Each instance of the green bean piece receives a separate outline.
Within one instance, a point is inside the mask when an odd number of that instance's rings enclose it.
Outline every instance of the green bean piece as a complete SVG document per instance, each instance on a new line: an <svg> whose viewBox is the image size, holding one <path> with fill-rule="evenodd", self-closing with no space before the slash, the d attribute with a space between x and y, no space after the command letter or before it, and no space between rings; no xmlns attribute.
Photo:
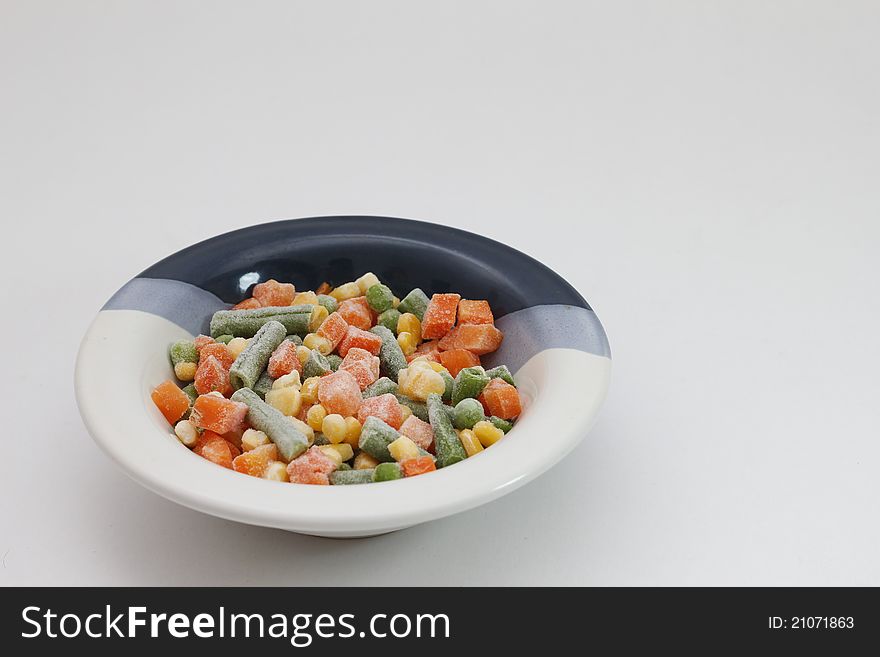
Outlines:
<svg viewBox="0 0 880 657"><path fill-rule="evenodd" d="M320 431L316 431L314 440L313 444L318 446L327 445L331 444L330 440Z"/></svg>
<svg viewBox="0 0 880 657"><path fill-rule="evenodd" d="M428 395L427 404L431 426L434 431L436 459L438 467L446 467L467 458L467 454L454 429L448 413L440 395L433 393Z"/></svg>
<svg viewBox="0 0 880 657"><path fill-rule="evenodd" d="M398 390L398 384L387 377L382 377L365 388L362 394L363 398L378 396L389 393L393 394L397 394Z"/></svg>
<svg viewBox="0 0 880 657"><path fill-rule="evenodd" d="M296 334L288 334L285 339L292 342L296 345L299 346L303 344L303 338Z"/></svg>
<svg viewBox="0 0 880 657"><path fill-rule="evenodd" d="M444 402L449 402L452 398L452 394L454 386L454 379L448 371L442 370L440 374L444 381L446 385L442 398Z"/></svg>
<svg viewBox="0 0 880 657"><path fill-rule="evenodd" d="M327 295L317 295L317 300L318 304L324 306L327 310L329 315L335 312L338 308L338 303L334 297Z"/></svg>
<svg viewBox="0 0 880 657"><path fill-rule="evenodd" d="M312 349L306 362L303 367L303 379L318 376L322 376L330 372L332 368L327 358L316 349Z"/></svg>
<svg viewBox="0 0 880 657"><path fill-rule="evenodd" d="M475 424L486 419L485 413L481 403L475 399L471 398L465 398L454 407L453 424L456 429L472 429Z"/></svg>
<svg viewBox="0 0 880 657"><path fill-rule="evenodd" d="M248 408L247 421L256 430L263 431L276 446L281 459L288 462L302 454L309 446L308 438L297 427L293 422L279 411L265 402L252 390L245 388L241 388L232 395L232 400L247 404Z"/></svg>
<svg viewBox="0 0 880 657"><path fill-rule="evenodd" d="M210 331L212 336L217 336L229 334L238 337L252 338L263 325L270 321L278 321L286 327L286 334L296 334L302 336L307 335L313 306L308 304L294 306L275 306L250 309L217 311L213 316L210 323Z"/></svg>
<svg viewBox="0 0 880 657"><path fill-rule="evenodd" d="M338 469L329 474L329 480L331 485L352 485L373 483L374 468L369 469L362 469L358 470L354 469L348 470Z"/></svg>
<svg viewBox="0 0 880 657"><path fill-rule="evenodd" d="M353 469L351 465L347 462L343 462L338 466L337 471L348 471Z"/></svg>
<svg viewBox="0 0 880 657"><path fill-rule="evenodd" d="M396 334L397 330L397 325L401 314L396 308L390 308L379 315L378 320L378 324L390 330Z"/></svg>
<svg viewBox="0 0 880 657"><path fill-rule="evenodd" d="M389 481L403 478L403 474L401 466L397 463L381 463L375 467L372 479L373 482Z"/></svg>
<svg viewBox="0 0 880 657"><path fill-rule="evenodd" d="M216 342L220 343L227 344L234 338L234 336L229 334L223 334L225 335L216 336L218 337L214 338Z"/></svg>
<svg viewBox="0 0 880 657"><path fill-rule="evenodd" d="M416 417L423 421L428 422L429 418L427 405L423 403L401 394L397 393L395 395L399 403L409 408Z"/></svg>
<svg viewBox="0 0 880 657"><path fill-rule="evenodd" d="M482 367L477 366L462 369L455 378L451 400L454 406L463 399L468 398L475 398L479 396L485 386L489 383L490 379L486 374Z"/></svg>
<svg viewBox="0 0 880 657"><path fill-rule="evenodd" d="M193 341L189 340L182 340L172 344L169 350L169 354L172 364L175 365L182 363L198 363L199 357L198 352Z"/></svg>
<svg viewBox="0 0 880 657"><path fill-rule="evenodd" d="M286 337L286 329L282 323L272 320L263 325L257 332L245 348L234 361L229 371L230 381L234 389L245 388L253 388L259 378L265 369L273 352Z"/></svg>
<svg viewBox="0 0 880 657"><path fill-rule="evenodd" d="M512 422L503 419L496 416L490 416L488 419L494 426L500 429L505 433L509 432L514 426Z"/></svg>
<svg viewBox="0 0 880 657"><path fill-rule="evenodd" d="M329 364L332 371L337 371L342 362L342 357L335 353L333 354L329 354L326 358Z"/></svg>
<svg viewBox="0 0 880 657"><path fill-rule="evenodd" d="M516 385L513 376L506 365L500 365L496 367L485 371L486 375L492 378L499 378L511 385Z"/></svg>
<svg viewBox="0 0 880 657"><path fill-rule="evenodd" d="M388 445L401 436L395 429L380 419L374 416L370 416L365 419L361 432L358 445L360 449L378 460L382 462L390 462L394 460L388 449Z"/></svg>
<svg viewBox="0 0 880 657"><path fill-rule="evenodd" d="M252 389L261 399L265 399L265 395L270 391L275 380L269 375L268 371L264 371L257 380Z"/></svg>
<svg viewBox="0 0 880 657"><path fill-rule="evenodd" d="M197 392L193 383L191 383L188 385L181 389L188 396L190 400L190 406L195 401L198 396L198 392Z"/></svg>
<svg viewBox="0 0 880 657"><path fill-rule="evenodd" d="M421 289L415 288L402 299L397 308L400 313L411 313L417 316L421 322L430 300Z"/></svg>
<svg viewBox="0 0 880 657"><path fill-rule="evenodd" d="M366 301L375 312L380 313L392 308L394 295L390 288L380 283L369 287L365 293Z"/></svg>
<svg viewBox="0 0 880 657"><path fill-rule="evenodd" d="M402 350L397 341L393 332L384 326L377 325L370 329L370 332L380 337L382 341L379 354L381 367L383 371L388 377L394 381L398 380L400 370L407 367L407 362Z"/></svg>

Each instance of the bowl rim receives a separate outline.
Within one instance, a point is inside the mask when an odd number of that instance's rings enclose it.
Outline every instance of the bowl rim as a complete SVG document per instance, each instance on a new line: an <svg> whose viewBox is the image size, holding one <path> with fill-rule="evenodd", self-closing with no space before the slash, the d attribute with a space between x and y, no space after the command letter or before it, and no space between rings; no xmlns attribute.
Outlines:
<svg viewBox="0 0 880 657"><path fill-rule="evenodd" d="M77 357L75 372L75 394L83 421L94 440L127 474L152 491L188 507L235 521L319 534L352 534L388 531L442 517L486 503L532 480L558 462L581 441L591 427L607 393L610 377L610 358L567 349L551 349L540 352L521 368L532 388L526 411L517 424L524 439L518 442L516 430L486 453L424 476L364 486L305 486L268 482L227 470L183 451L165 423L167 441L155 441L155 430L165 422L151 402L147 386L158 384L134 376L117 384L95 385L120 356L132 358L144 374L156 353L145 347L152 331L186 332L167 319L138 311L101 310L84 336ZM539 391L549 368L555 376L567 369L578 370L587 362L596 364L590 402L574 407L575 398L555 400ZM559 414L569 405L568 423L541 444L545 449L523 458L536 445L527 446L525 430L537 433L542 418L529 416L528 404L542 408L541 414ZM118 321L132 326L151 325L147 330L107 347ZM285 220L241 228L197 243L176 253L183 253L211 241L264 226L302 220ZM509 250L544 267L563 284L574 290L562 277L529 256L499 242L477 235L481 239ZM121 433L117 427L138 411L138 403L146 410L139 422ZM437 229L476 235L463 230L426 222L417 222ZM171 458L172 446L184 459ZM156 461L171 467L154 468ZM413 220L384 218L407 222Z"/></svg>

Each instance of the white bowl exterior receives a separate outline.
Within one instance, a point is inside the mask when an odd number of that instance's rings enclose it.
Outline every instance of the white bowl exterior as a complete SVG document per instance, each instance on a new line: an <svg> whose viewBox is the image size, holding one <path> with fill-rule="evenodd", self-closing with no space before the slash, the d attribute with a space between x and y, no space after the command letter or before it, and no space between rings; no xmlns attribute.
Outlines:
<svg viewBox="0 0 880 657"><path fill-rule="evenodd" d="M193 336L169 320L150 313L131 310L101 310L83 340L77 360L75 390L82 417L95 441L134 479L163 496L199 511L241 522L330 537L355 537L384 533L442 517L486 503L521 486L551 467L573 449L589 430L606 395L610 379L611 358L574 349L551 347L533 356L515 374L525 409L512 431L496 445L452 467L414 478L361 486L309 486L266 481L227 470L198 457L182 446L150 399L150 390L163 380L174 376L166 355L169 343Z"/></svg>

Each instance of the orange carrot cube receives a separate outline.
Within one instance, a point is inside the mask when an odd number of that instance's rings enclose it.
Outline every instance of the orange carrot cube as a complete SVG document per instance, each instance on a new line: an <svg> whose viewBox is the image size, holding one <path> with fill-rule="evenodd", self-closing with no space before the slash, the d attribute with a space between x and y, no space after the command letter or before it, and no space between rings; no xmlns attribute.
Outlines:
<svg viewBox="0 0 880 657"><path fill-rule="evenodd" d="M221 436L211 431L205 431L200 437L193 449L196 454L222 467L232 469L233 457L232 446Z"/></svg>
<svg viewBox="0 0 880 657"><path fill-rule="evenodd" d="M471 352L464 349L454 349L439 353L439 361L449 372L454 378L461 369L480 365L480 358Z"/></svg>
<svg viewBox="0 0 880 657"><path fill-rule="evenodd" d="M201 432L192 448L192 451L200 455L205 444L209 441L216 438L223 439L223 437L212 431L206 430Z"/></svg>
<svg viewBox="0 0 880 657"><path fill-rule="evenodd" d="M194 381L194 386L200 395L204 395L216 391L225 396L231 395L233 391L230 381L229 372L215 356L209 356L205 359L201 359L197 368Z"/></svg>
<svg viewBox="0 0 880 657"><path fill-rule="evenodd" d="M211 441L204 446L200 455L204 458L224 468L231 469L233 460L233 455L228 442L222 439Z"/></svg>
<svg viewBox="0 0 880 657"><path fill-rule="evenodd" d="M408 437L419 447L433 453L434 451L434 433L430 424L420 419L414 415L409 415L399 428L399 432Z"/></svg>
<svg viewBox="0 0 880 657"><path fill-rule="evenodd" d="M405 477L409 477L424 474L436 470L436 467L433 458L429 456L424 456L413 459L408 459L401 462L400 464L403 470Z"/></svg>
<svg viewBox="0 0 880 657"><path fill-rule="evenodd" d="M151 396L154 403L168 422L173 426L184 415L189 408L189 398L172 380L166 380L160 384L152 391Z"/></svg>
<svg viewBox="0 0 880 657"><path fill-rule="evenodd" d="M332 348L335 349L340 342L345 336L348 330L349 324L338 311L330 314L321 324L315 333L320 336L330 341Z"/></svg>
<svg viewBox="0 0 880 657"><path fill-rule="evenodd" d="M232 468L237 472L256 477L262 477L271 462L278 460L278 453L276 445L271 443L259 446L234 458L232 464Z"/></svg>
<svg viewBox="0 0 880 657"><path fill-rule="evenodd" d="M388 393L364 399L358 411L357 419L363 425L367 418L371 416L379 418L387 424L395 429L399 429L403 422L403 414L401 406L394 394Z"/></svg>
<svg viewBox="0 0 880 657"><path fill-rule="evenodd" d="M295 371L302 373L302 365L297 356L297 346L292 342L288 340L283 340L279 346L275 349L270 357L267 368L269 376L275 379Z"/></svg>
<svg viewBox="0 0 880 657"><path fill-rule="evenodd" d="M380 368L380 361L379 357L375 356L368 351L357 347L351 347L342 361L339 367L340 370L344 370L349 372L354 376L362 390L379 378Z"/></svg>
<svg viewBox="0 0 880 657"><path fill-rule="evenodd" d="M220 362L224 369L228 370L232 365L235 360L226 345L222 343L215 342L204 346L199 351L199 360L205 359L210 356L214 356Z"/></svg>
<svg viewBox="0 0 880 657"><path fill-rule="evenodd" d="M321 377L318 384L318 398L321 404L329 414L336 413L344 417L356 415L363 400L360 388L355 378L349 371L339 370L333 373Z"/></svg>
<svg viewBox="0 0 880 657"><path fill-rule="evenodd" d="M440 350L464 349L478 355L483 355L497 350L503 339L503 333L493 325L487 324L476 325L472 324L463 324L454 328L439 341Z"/></svg>
<svg viewBox="0 0 880 657"><path fill-rule="evenodd" d="M469 300L463 299L459 302L458 309L458 324L494 324L494 317L489 304L487 300Z"/></svg>
<svg viewBox="0 0 880 657"><path fill-rule="evenodd" d="M369 352L373 355L378 355L381 347L382 341L380 337L368 331L350 325L345 336L338 345L338 352L340 356L345 357L350 349L355 347L363 349Z"/></svg>
<svg viewBox="0 0 880 657"><path fill-rule="evenodd" d="M287 469L289 477L291 483L319 485L329 485L329 479L328 475L336 469L336 463L316 446L312 447L289 463Z"/></svg>
<svg viewBox="0 0 880 657"><path fill-rule="evenodd" d="M522 411L521 401L517 389L508 383L500 379L496 378L491 380L484 389L481 395L489 414L508 420L518 417Z"/></svg>
<svg viewBox="0 0 880 657"><path fill-rule="evenodd" d="M376 319L376 315L368 303L365 296L360 296L340 302L337 311L348 324L364 330L369 330L374 324Z"/></svg>
<svg viewBox="0 0 880 657"><path fill-rule="evenodd" d="M193 341L196 348L199 353L204 346L215 343L215 340L209 336L201 335L195 337Z"/></svg>
<svg viewBox="0 0 880 657"><path fill-rule="evenodd" d="M253 290L252 295L262 306L288 306L292 304L295 294L295 288L293 284L287 283L280 283L274 279L270 279L262 283L256 285Z"/></svg>
<svg viewBox="0 0 880 657"><path fill-rule="evenodd" d="M197 427L221 434L236 431L242 428L248 411L246 404L214 395L200 395L193 404L191 420Z"/></svg>
<svg viewBox="0 0 880 657"><path fill-rule="evenodd" d="M459 294L434 294L429 303L422 320L422 339L429 339L441 338L451 330L455 323L458 305L461 298Z"/></svg>

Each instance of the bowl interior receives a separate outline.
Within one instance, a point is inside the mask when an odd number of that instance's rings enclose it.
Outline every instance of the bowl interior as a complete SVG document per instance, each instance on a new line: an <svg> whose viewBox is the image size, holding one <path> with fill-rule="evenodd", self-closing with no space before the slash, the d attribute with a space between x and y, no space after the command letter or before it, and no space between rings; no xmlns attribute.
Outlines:
<svg viewBox="0 0 880 657"><path fill-rule="evenodd" d="M238 303L255 283L269 279L294 282L298 289L314 289L325 280L336 286L371 271L400 295L418 286L427 294L454 291L466 298L488 299L497 318L537 304L565 304L589 308L584 298L562 278L537 261L505 245L471 233L429 223L381 217L328 217L268 223L232 232L210 239L178 252L144 271L139 277L184 281L212 293L226 303Z"/></svg>

